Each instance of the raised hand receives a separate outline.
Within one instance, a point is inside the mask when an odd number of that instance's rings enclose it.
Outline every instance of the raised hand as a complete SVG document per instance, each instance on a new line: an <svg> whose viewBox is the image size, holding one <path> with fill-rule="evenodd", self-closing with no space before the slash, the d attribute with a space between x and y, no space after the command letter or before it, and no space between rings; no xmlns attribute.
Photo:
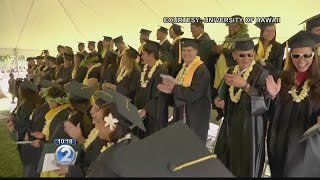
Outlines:
<svg viewBox="0 0 320 180"><path fill-rule="evenodd" d="M266 81L266 86L268 93L273 97L271 98L275 98L279 92L281 88L281 81L280 77L277 81L278 82L275 82L272 75L268 75L270 76L267 76Z"/></svg>
<svg viewBox="0 0 320 180"><path fill-rule="evenodd" d="M77 124L77 126L74 126L72 122L68 121L65 121L64 124L64 130L70 137L74 139L78 139L82 136L82 132L80 127L80 123Z"/></svg>
<svg viewBox="0 0 320 180"><path fill-rule="evenodd" d="M243 87L248 83L238 74L225 74L224 78L227 85L232 86L239 88Z"/></svg>

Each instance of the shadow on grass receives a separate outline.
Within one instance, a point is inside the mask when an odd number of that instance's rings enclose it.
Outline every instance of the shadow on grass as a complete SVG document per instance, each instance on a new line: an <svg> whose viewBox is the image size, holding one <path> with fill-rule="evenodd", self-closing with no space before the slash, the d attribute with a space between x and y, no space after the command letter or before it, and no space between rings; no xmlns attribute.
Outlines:
<svg viewBox="0 0 320 180"><path fill-rule="evenodd" d="M0 111L0 163L0 177L22 177L22 165L16 146L11 139L9 135L9 132L6 126L6 120L10 113L9 111Z"/></svg>

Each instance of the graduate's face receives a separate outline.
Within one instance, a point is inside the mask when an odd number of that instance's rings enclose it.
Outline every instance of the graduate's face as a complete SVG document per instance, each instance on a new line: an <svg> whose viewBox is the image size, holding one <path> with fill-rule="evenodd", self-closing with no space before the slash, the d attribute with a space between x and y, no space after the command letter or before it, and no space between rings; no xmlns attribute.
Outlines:
<svg viewBox="0 0 320 180"><path fill-rule="evenodd" d="M230 37L231 36L236 35L240 30L240 26L237 24L230 24L228 27Z"/></svg>
<svg viewBox="0 0 320 180"><path fill-rule="evenodd" d="M313 60L313 56L311 56L308 58L304 57L306 54L306 56L311 55L313 51L312 50L310 47L303 47L301 48L296 48L292 49L291 56L292 62L298 72L306 72L312 64ZM295 58L294 56L298 56L300 53L300 57L299 58Z"/></svg>
<svg viewBox="0 0 320 180"><path fill-rule="evenodd" d="M141 45L144 41L144 39L149 39L149 36L144 34L140 34L140 38L139 38Z"/></svg>
<svg viewBox="0 0 320 180"><path fill-rule="evenodd" d="M197 49L196 49L192 47L183 47L182 50L182 57L187 64L191 63L195 58L196 57L198 52Z"/></svg>
<svg viewBox="0 0 320 180"><path fill-rule="evenodd" d="M90 112L92 118L92 122L95 126L96 125L97 120L99 117L99 111L103 111L98 107L100 106L98 106L95 104L94 104L91 109Z"/></svg>
<svg viewBox="0 0 320 180"><path fill-rule="evenodd" d="M252 62L254 59L255 54L254 50L250 50L248 51L236 51L232 53L233 58L236 60L238 65L239 65L240 69L250 68L248 67L250 67Z"/></svg>
<svg viewBox="0 0 320 180"><path fill-rule="evenodd" d="M263 34L262 34L264 39L268 41L272 41L275 36L276 32L276 30L275 26L266 26L264 29Z"/></svg>
<svg viewBox="0 0 320 180"><path fill-rule="evenodd" d="M104 41L102 41L103 43L103 47L107 47L109 45L109 41L102 40Z"/></svg>
<svg viewBox="0 0 320 180"><path fill-rule="evenodd" d="M95 48L96 47L90 44L88 44L88 47L89 51L93 51Z"/></svg>
<svg viewBox="0 0 320 180"><path fill-rule="evenodd" d="M156 38L157 36L157 40L159 40L163 39L163 33L159 31L157 31Z"/></svg>
<svg viewBox="0 0 320 180"><path fill-rule="evenodd" d="M148 54L147 52L143 50L142 52L142 56L143 62L144 64L148 64L150 61L155 60L155 58L153 54L153 53Z"/></svg>
<svg viewBox="0 0 320 180"><path fill-rule="evenodd" d="M311 29L311 33L315 34L320 36L320 25L319 27L315 27Z"/></svg>
<svg viewBox="0 0 320 180"><path fill-rule="evenodd" d="M169 33L170 38L175 38L176 36L172 28L170 28Z"/></svg>
<svg viewBox="0 0 320 180"><path fill-rule="evenodd" d="M191 25L191 31L193 38L197 39L196 38L202 33L202 30L200 26Z"/></svg>

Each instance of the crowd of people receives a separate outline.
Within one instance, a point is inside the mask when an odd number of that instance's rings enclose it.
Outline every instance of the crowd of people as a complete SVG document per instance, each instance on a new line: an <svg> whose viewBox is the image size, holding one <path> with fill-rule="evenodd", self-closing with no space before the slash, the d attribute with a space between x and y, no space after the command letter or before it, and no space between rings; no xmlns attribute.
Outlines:
<svg viewBox="0 0 320 180"><path fill-rule="evenodd" d="M214 154L235 177L261 177L267 148L268 158L272 177L309 176L319 176L320 160L314 152L313 158L295 158L298 150L307 149L312 152L316 151L308 142L312 135L302 143L301 140L306 130L320 123L320 73L319 68L320 14L306 20L306 29L298 32L282 44L276 41L276 23L255 23L261 32L256 45L248 33L247 24L240 22L227 24L229 32L223 44L217 45L205 30L203 22L194 22L190 26L193 38L184 38L182 27L174 23L169 29L162 27L157 30L157 42L149 40L150 30L140 29L140 47L136 49L125 43L125 38L121 36L114 38L106 36L97 43L89 40L87 47L90 52L85 51L85 43L79 43L77 53L70 47L61 45L57 46L58 56L52 57L46 49L40 56L27 58L28 66L28 74L24 80L20 79L17 92L18 100L17 106L10 117L7 124L10 133L19 141L33 141L32 144L17 145L23 165L24 177L113 177L122 175L113 170L114 166L109 163L119 148L150 137L179 122L185 123L205 146L207 138L212 108L218 112L217 120L223 121L218 136ZM77 164L69 166L60 165L56 171L40 172L36 170L39 163L43 145L63 138L72 138L82 145L82 150ZM173 107L173 119L169 123L168 110L169 106ZM297 155L303 157L313 155L302 152ZM131 163L129 158L121 163ZM157 143L165 145L166 140ZM211 171L217 171L214 166ZM172 41L168 40L168 33Z"/></svg>

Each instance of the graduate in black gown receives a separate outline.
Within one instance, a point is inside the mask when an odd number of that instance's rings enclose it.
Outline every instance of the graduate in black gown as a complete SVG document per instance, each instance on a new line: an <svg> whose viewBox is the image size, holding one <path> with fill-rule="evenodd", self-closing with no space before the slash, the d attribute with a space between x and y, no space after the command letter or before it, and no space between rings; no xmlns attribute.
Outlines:
<svg viewBox="0 0 320 180"><path fill-rule="evenodd" d="M89 112L91 108L90 101L92 95L95 90L95 87L87 87L81 83L74 81L65 85L65 90L69 95L69 100L72 111L69 116L68 120L64 122L64 130L71 138L76 139L78 144L84 144L90 133L93 128L93 126L90 113ZM68 177L77 177L80 172L88 166L88 163L86 163L86 156L84 151L80 151L79 158L75 165L69 166L65 166L61 165L59 170L57 170L57 173L66 175Z"/></svg>
<svg viewBox="0 0 320 180"><path fill-rule="evenodd" d="M140 78L140 74L141 70L140 67L135 60L138 58L138 52L134 49L131 46L124 54L121 59L120 66L116 75L116 80L114 84L110 83L107 83L103 84L103 88L110 88L122 94L130 99L133 99L135 95L137 87L138 87Z"/></svg>
<svg viewBox="0 0 320 180"><path fill-rule="evenodd" d="M256 23L255 26L257 26L260 30L260 37L258 42L255 46L256 55L255 59L257 63L258 63L268 70L272 75L280 73L281 70L282 72L283 62L283 48L281 48L281 44L280 43L276 41L276 24L272 23Z"/></svg>
<svg viewBox="0 0 320 180"><path fill-rule="evenodd" d="M288 40L288 44L291 49L288 58L288 70L284 71L280 76L280 78L270 76L267 80L267 87L268 91L275 101L272 110L272 115L270 125L268 132L268 154L272 177L284 177L286 169L285 168L295 163L295 159L289 156L295 149L304 132L310 127L315 124L319 112L320 106L320 87L319 58L316 53L316 46L320 41L320 36L318 36L309 32L300 31Z"/></svg>
<svg viewBox="0 0 320 180"><path fill-rule="evenodd" d="M210 78L210 74L207 68L201 60L199 56L197 56L198 51L198 43L193 39L181 38L182 50L182 56L184 60L182 68L177 75L176 82L172 76L171 79L165 78L163 79L163 83L158 86L158 89L162 92L166 93L171 94L174 100L173 122L182 121L187 124L203 142L205 146L205 144L207 137L211 112L211 95Z"/></svg>
<svg viewBox="0 0 320 180"><path fill-rule="evenodd" d="M60 67L60 70L59 75L56 82L63 86L65 84L71 81L72 77L73 65L74 54L65 53L63 54L64 60L63 67Z"/></svg>
<svg viewBox="0 0 320 180"><path fill-rule="evenodd" d="M139 128L145 132L145 128L141 119L139 116L137 108L129 102L129 100L122 95L116 92L111 94L107 92L103 91L96 92L97 100L95 104L91 110L92 118L95 119L95 125L99 132L98 134L100 138L105 140L105 146L102 148L101 153L97 158L90 166L87 173L86 177L115 177L116 173L113 171L113 167L108 163L114 157L113 154L120 148L125 147L133 141L138 140L132 136L131 132L131 128L135 127Z"/></svg>
<svg viewBox="0 0 320 180"><path fill-rule="evenodd" d="M314 33L312 34L320 35L320 14L318 14L305 20L301 23L300 24L306 23L306 31L309 32Z"/></svg>
<svg viewBox="0 0 320 180"><path fill-rule="evenodd" d="M113 41L117 49L116 48L117 55L118 53L118 58L117 63L120 64L120 62L121 58L124 53L126 49L129 49L129 47L124 41L123 37L121 36L114 38Z"/></svg>
<svg viewBox="0 0 320 180"><path fill-rule="evenodd" d="M55 81L56 67L56 58L51 56L50 56L48 57L47 57L49 62L49 66L48 69L43 77L43 79L45 79L51 81Z"/></svg>
<svg viewBox="0 0 320 180"><path fill-rule="evenodd" d="M184 33L181 28L182 28L181 26L177 24L174 24L170 27L169 32L170 38L174 39L173 40L171 45L170 52L174 60L169 66L168 70L170 75L174 77L176 77L182 66L183 60L181 56L181 47L180 40L182 37L182 36Z"/></svg>
<svg viewBox="0 0 320 180"><path fill-rule="evenodd" d="M118 65L117 61L118 55L115 51L108 51L105 57L104 63L102 66L101 75L99 83L99 88L102 89L104 83L108 83L115 84L116 80L116 76L118 69Z"/></svg>
<svg viewBox="0 0 320 180"><path fill-rule="evenodd" d="M159 40L160 48L159 59L162 60L163 63L166 68L169 69L170 64L175 60L172 55L170 51L171 45L171 44L167 38L168 33L168 29L162 26L160 26L160 27L157 31L156 37L157 35L157 40Z"/></svg>
<svg viewBox="0 0 320 180"><path fill-rule="evenodd" d="M265 158L265 142L266 126L267 122L266 113L268 109L271 98L266 91L265 81L268 73L262 66L255 64L254 57L254 43L251 38L247 37L248 38L240 38L235 40L235 46L232 55L238 64L233 68L229 69L227 74L224 77L224 81L218 97L214 101L215 105L224 110L224 118L217 140L215 151L218 157L230 170L236 177L261 177L263 167Z"/></svg>
<svg viewBox="0 0 320 180"><path fill-rule="evenodd" d="M164 93L157 90L157 85L161 83L162 79L161 80L160 74L168 74L167 69L163 65L161 60L159 60L159 50L160 46L159 43L148 40L142 51L142 58L145 65L144 66L140 76L139 84L137 88L135 96L133 101L135 105L139 109L139 113L144 119L143 121L146 128L146 133L137 130L136 134L139 138L143 138L167 126L168 120L168 101L167 103L168 96Z"/></svg>
<svg viewBox="0 0 320 180"><path fill-rule="evenodd" d="M11 116L7 122L7 126L11 134L16 137L16 141L25 141L29 140L29 136L28 132L30 129L30 122L31 124L30 118L34 110L40 103L40 99L41 99L39 95L37 95L38 91L38 87L33 83L29 81L23 81L19 87L19 95L21 99L20 103L17 106L15 113ZM30 144L18 144L17 147L23 167L23 177L35 177L34 170L32 163L32 157L30 156L31 148Z"/></svg>

